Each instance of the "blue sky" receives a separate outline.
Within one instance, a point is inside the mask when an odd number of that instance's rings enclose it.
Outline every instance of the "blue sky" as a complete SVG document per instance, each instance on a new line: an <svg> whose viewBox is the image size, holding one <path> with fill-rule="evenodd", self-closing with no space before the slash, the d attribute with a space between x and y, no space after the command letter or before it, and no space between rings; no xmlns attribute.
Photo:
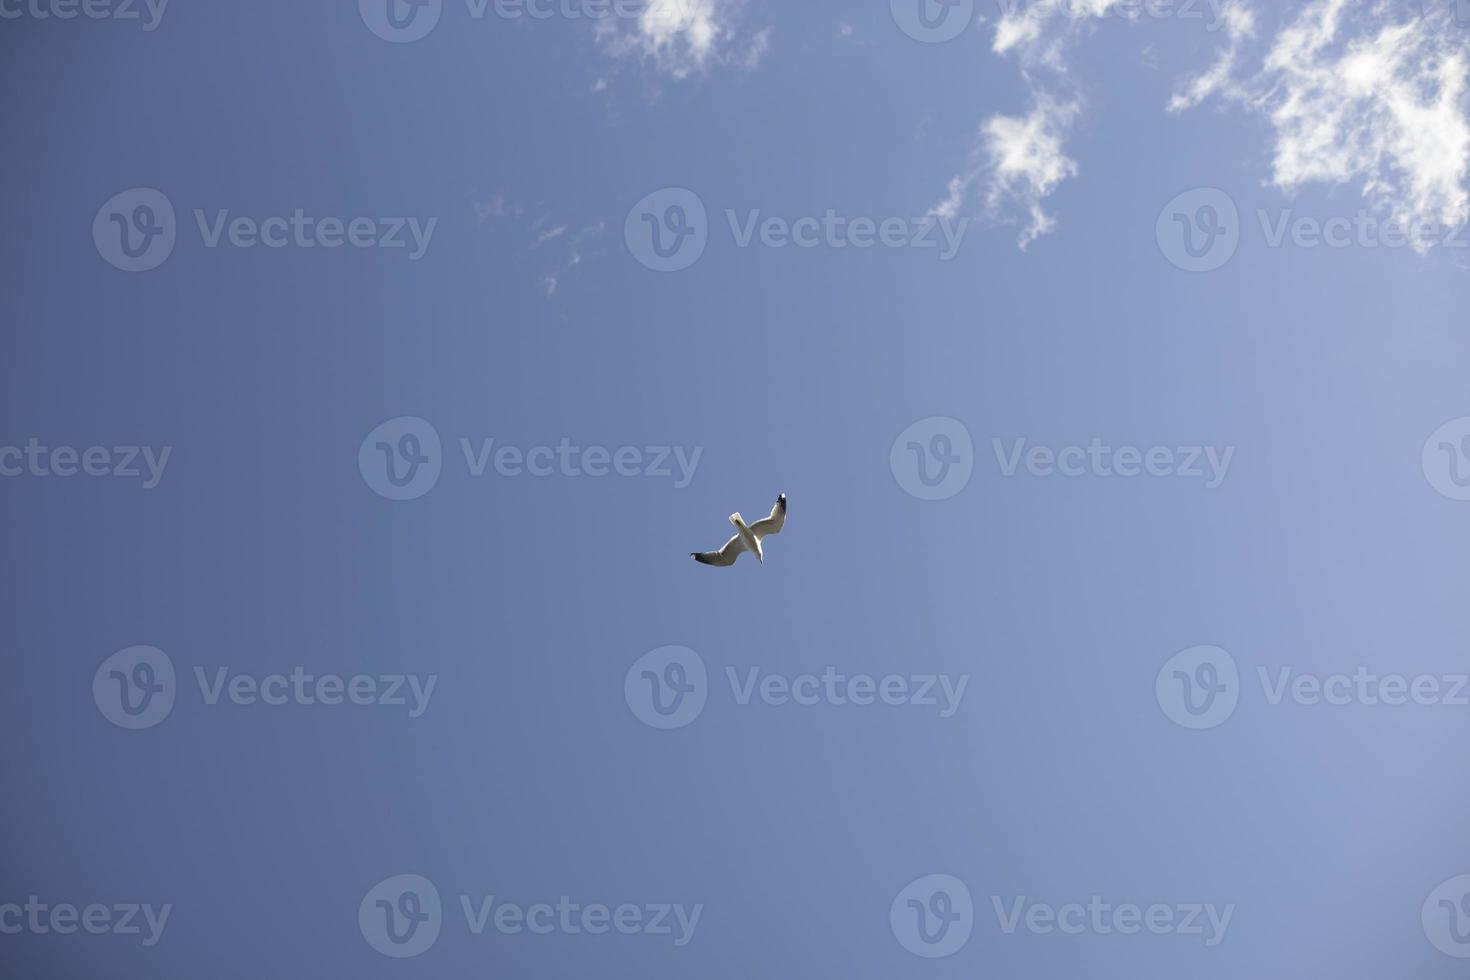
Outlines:
<svg viewBox="0 0 1470 980"><path fill-rule="evenodd" d="M0 363L0 494L9 518L0 633L12 682L0 687L8 755L0 955L28 976L436 975L1113 976L1454 976L1470 949L1470 842L1462 820L1470 417L1464 370L1470 17L1447 2L827 4L702 0L635 5L468 3L0 3L7 331ZM690 561L787 493L791 516L758 563L711 569Z"/></svg>

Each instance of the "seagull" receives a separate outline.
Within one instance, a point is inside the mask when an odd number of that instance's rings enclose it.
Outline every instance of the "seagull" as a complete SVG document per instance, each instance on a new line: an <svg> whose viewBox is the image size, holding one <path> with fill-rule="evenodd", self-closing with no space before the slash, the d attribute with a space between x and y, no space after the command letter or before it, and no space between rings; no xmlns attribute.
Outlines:
<svg viewBox="0 0 1470 980"><path fill-rule="evenodd" d="M769 516L748 526L738 511L729 517L730 523L735 526L737 532L719 551L691 553L691 557L703 564L718 566L728 566L734 564L742 552L750 550L763 565L762 537L779 533L784 526L787 510L787 499L784 493L779 496Z"/></svg>

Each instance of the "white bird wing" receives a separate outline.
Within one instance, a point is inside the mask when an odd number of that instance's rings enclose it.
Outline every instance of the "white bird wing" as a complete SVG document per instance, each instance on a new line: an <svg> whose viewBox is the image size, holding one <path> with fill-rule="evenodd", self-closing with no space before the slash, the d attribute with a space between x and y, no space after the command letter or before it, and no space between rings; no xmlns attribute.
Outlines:
<svg viewBox="0 0 1470 980"><path fill-rule="evenodd" d="M778 534L784 526L787 512L787 498L783 492L779 497L769 516L750 525L751 532L758 538Z"/></svg>
<svg viewBox="0 0 1470 980"><path fill-rule="evenodd" d="M724 546L718 551L699 553L691 553L691 557L701 563L716 566L729 566L734 564L741 553L745 551L745 545L740 535L737 534L726 542Z"/></svg>

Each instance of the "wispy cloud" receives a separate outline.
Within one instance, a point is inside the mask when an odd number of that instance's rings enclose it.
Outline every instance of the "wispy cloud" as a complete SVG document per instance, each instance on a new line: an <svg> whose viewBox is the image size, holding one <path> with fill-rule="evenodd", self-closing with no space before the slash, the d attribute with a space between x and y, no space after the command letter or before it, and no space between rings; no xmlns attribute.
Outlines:
<svg viewBox="0 0 1470 980"><path fill-rule="evenodd" d="M534 250L549 242L553 241L565 234L568 228L567 224L562 224L552 228L541 230L536 236L529 249Z"/></svg>
<svg viewBox="0 0 1470 980"><path fill-rule="evenodd" d="M1454 5L1433 0L1396 4L1383 0L1309 0L1287 15L1274 31L1263 29L1262 16L1244 0L1228 0L1217 12L1222 41L1212 64L1181 82L1166 105L1175 115L1213 100L1262 114L1273 132L1270 184L1288 193L1313 183L1355 186L1370 205L1402 223L1458 224L1470 216L1465 180L1470 172L1470 136L1466 76L1470 61L1470 34L1454 25ZM1025 113L992 115L981 124L965 168L954 177L932 213L951 216L971 207L990 219L1020 223L1019 245L1024 248L1057 225L1044 203L1080 167L1065 152L1066 137L1087 103L1069 73L1069 54L1094 21L1126 10L1120 0L1072 0L1058 5L1002 0L1002 15L994 25L992 52L1017 62L1031 94Z"/></svg>
<svg viewBox="0 0 1470 980"><path fill-rule="evenodd" d="M930 210L935 216L951 217L975 207L989 220L1019 224L1018 244L1023 249L1055 226L1055 220L1042 205L1063 181L1078 174L1078 165L1064 151L1066 137L1085 103L1068 72L1065 54L1094 19L1105 15L1116 0L1074 0L1068 5L1037 5L1017 2L1005 5L992 42L993 53L1017 59L1030 91L1028 107L1023 115L995 114L981 124L964 169L949 181L945 197Z"/></svg>
<svg viewBox="0 0 1470 980"><path fill-rule="evenodd" d="M1370 205L1403 223L1432 222L1458 225L1470 212L1464 181L1470 166L1470 128L1466 116L1466 51L1464 35L1442 21L1454 15L1447 5L1427 5L1423 15L1408 14L1380 3L1365 8L1342 0L1312 0L1273 37L1258 71L1240 78L1237 69L1241 45L1254 34L1254 20L1244 10L1232 19L1224 51L1209 72L1187 81L1168 106L1180 112L1214 95L1264 114L1274 131L1271 183L1288 192L1310 183L1356 185Z"/></svg>
<svg viewBox="0 0 1470 980"><path fill-rule="evenodd" d="M508 202L506 195L501 192L497 192L486 202L471 201L471 206L478 222L482 223L494 221L510 217L518 217L522 212L520 208Z"/></svg>
<svg viewBox="0 0 1470 980"><path fill-rule="evenodd" d="M542 287L548 296L555 296L563 280L580 270L584 260L586 246L603 235L606 230L606 222L600 221L579 230L569 241L568 248L560 264L541 279Z"/></svg>
<svg viewBox="0 0 1470 980"><path fill-rule="evenodd" d="M606 223L602 221L584 225L574 232L572 223L553 220L552 212L538 204L532 213L541 212L528 225L519 220L527 213L527 208L515 201L506 192L496 192L486 201L471 201L472 210L480 223L503 224L504 232L524 236L527 252L542 252L547 258L539 261L545 270L536 281L548 297L555 296L568 277L578 272L591 252L591 245L606 232Z"/></svg>
<svg viewBox="0 0 1470 980"><path fill-rule="evenodd" d="M744 69L756 67L770 45L770 28L746 37L737 26L744 0L651 0L636 19L606 18L598 22L598 41L605 51L617 58L634 58L676 79L683 79L705 70L711 65L724 65Z"/></svg>
<svg viewBox="0 0 1470 980"><path fill-rule="evenodd" d="M1243 42L1255 36L1255 16L1246 5L1237 3L1226 7L1222 14L1223 27L1227 41L1216 61L1208 70L1190 79L1170 100L1168 107L1170 112L1179 112L1197 105L1217 92L1226 91L1238 97L1240 92L1235 86L1233 78Z"/></svg>

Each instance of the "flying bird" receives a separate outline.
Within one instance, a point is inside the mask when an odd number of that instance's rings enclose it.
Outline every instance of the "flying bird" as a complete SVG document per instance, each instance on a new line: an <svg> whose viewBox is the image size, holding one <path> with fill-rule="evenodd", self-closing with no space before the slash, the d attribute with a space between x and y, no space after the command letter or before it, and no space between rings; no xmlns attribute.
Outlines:
<svg viewBox="0 0 1470 980"><path fill-rule="evenodd" d="M768 517L748 526L738 511L731 515L729 521L736 529L736 533L719 551L690 553L692 558L703 564L718 566L729 566L734 564L742 552L749 551L763 564L762 538L779 533L784 526L787 510L787 498L783 492L779 497Z"/></svg>

